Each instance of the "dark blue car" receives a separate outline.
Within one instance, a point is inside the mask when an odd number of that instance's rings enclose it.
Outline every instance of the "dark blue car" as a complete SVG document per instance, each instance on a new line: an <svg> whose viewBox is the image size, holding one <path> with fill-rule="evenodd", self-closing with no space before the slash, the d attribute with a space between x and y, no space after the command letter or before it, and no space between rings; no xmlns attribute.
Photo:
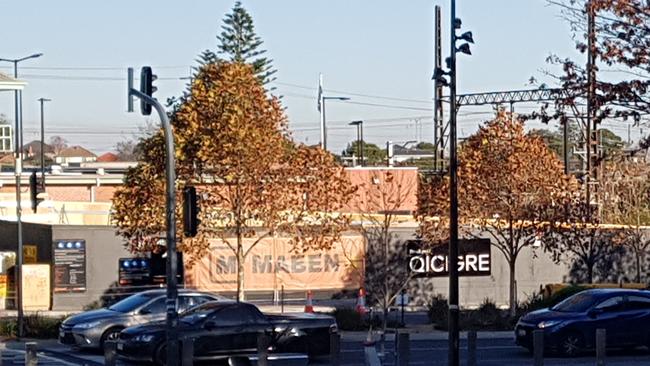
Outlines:
<svg viewBox="0 0 650 366"><path fill-rule="evenodd" d="M543 330L545 350L552 351L567 356L574 356L584 350L595 348L595 339L596 329L606 329L606 343L608 348L633 348L639 346L650 346L650 291L617 289L593 289L580 292L570 297L550 308L534 311L525 315L519 319L515 329L515 335L516 343L532 351L534 330Z"/></svg>

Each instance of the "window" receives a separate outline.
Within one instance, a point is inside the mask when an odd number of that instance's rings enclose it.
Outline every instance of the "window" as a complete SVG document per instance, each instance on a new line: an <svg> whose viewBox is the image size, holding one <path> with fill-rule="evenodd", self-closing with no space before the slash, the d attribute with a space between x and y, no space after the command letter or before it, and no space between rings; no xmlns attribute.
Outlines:
<svg viewBox="0 0 650 366"><path fill-rule="evenodd" d="M12 150L12 127L9 125L0 125L0 152L11 152Z"/></svg>
<svg viewBox="0 0 650 366"><path fill-rule="evenodd" d="M623 300L623 296L617 296L610 298L603 301L596 306L596 309L602 310L605 312L609 312L618 311L622 309Z"/></svg>
<svg viewBox="0 0 650 366"><path fill-rule="evenodd" d="M160 297L144 307L143 310L145 310L149 313L154 314L162 313L165 312L166 308L166 298L164 297Z"/></svg>
<svg viewBox="0 0 650 366"><path fill-rule="evenodd" d="M262 322L265 320L262 314L257 309L250 305L246 304L236 304L225 308L215 314L211 320L215 321L218 325L225 326L230 326L242 324L253 324Z"/></svg>
<svg viewBox="0 0 650 366"><path fill-rule="evenodd" d="M627 305L627 309L632 310L650 310L650 298L648 298L640 296L629 296L628 299Z"/></svg>
<svg viewBox="0 0 650 366"><path fill-rule="evenodd" d="M183 312L189 309L204 303L213 299L205 296L194 296L184 295L179 297L179 312Z"/></svg>

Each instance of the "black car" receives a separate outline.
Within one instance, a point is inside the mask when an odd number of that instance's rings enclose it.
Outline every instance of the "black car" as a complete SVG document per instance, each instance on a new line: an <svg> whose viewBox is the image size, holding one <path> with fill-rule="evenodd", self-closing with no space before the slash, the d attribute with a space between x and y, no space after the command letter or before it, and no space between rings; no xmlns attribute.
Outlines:
<svg viewBox="0 0 650 366"><path fill-rule="evenodd" d="M180 316L178 328L180 338L194 339L194 360L211 360L226 359L232 356L256 354L258 334L264 333L271 338L271 352L307 353L311 357L329 354L330 334L338 331L335 319L329 316L310 314L282 315L265 315L254 305L247 303L208 302L187 311ZM125 329L121 332L117 346L117 352L120 357L135 361L152 361L160 365L166 364L165 322L155 322Z"/></svg>
<svg viewBox="0 0 650 366"><path fill-rule="evenodd" d="M607 348L633 348L639 346L650 346L650 291L617 289L593 289L580 292L570 297L550 308L531 312L520 318L515 329L516 344L531 350L533 346L533 330L543 330L545 350L553 351L566 356L573 356L584 350L595 348L596 329L606 329Z"/></svg>

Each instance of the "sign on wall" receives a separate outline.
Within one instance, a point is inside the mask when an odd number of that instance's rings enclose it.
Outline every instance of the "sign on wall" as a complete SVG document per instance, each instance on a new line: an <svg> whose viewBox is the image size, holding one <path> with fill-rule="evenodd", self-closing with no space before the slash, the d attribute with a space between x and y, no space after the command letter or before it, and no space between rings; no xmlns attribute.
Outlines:
<svg viewBox="0 0 650 366"><path fill-rule="evenodd" d="M134 286L151 285L151 271L150 260L147 258L135 257L137 258L120 258L118 261L119 268L118 273L118 282L120 286Z"/></svg>
<svg viewBox="0 0 650 366"><path fill-rule="evenodd" d="M73 239L75 240L54 240L54 292L82 292L86 290L86 244L85 240Z"/></svg>
<svg viewBox="0 0 650 366"><path fill-rule="evenodd" d="M417 277L441 277L448 276L449 272L448 263L448 245L427 246L426 243L419 240L411 240L407 242L408 260L409 271ZM460 276L489 276L491 273L491 264L490 239L470 239L468 240L459 240L459 246L458 269Z"/></svg>
<svg viewBox="0 0 650 366"><path fill-rule="evenodd" d="M37 245L25 244L23 246L23 263L28 264L33 264L37 263Z"/></svg>
<svg viewBox="0 0 650 366"><path fill-rule="evenodd" d="M22 268L22 283L23 305L23 309L27 311L46 311L50 309L50 265L46 264L25 264Z"/></svg>

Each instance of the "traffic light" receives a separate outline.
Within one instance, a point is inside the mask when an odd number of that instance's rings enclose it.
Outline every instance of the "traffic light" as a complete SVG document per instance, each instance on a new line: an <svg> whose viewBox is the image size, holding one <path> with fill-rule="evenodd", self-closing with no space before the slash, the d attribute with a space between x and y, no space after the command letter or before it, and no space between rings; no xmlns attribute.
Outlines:
<svg viewBox="0 0 650 366"><path fill-rule="evenodd" d="M152 73L152 67L146 66L141 68L140 83L140 91L150 97L152 97L153 93L157 91L157 88L152 84L158 77ZM140 100L141 111L143 115L150 115L152 110L152 105L148 103L145 100L141 99Z"/></svg>
<svg viewBox="0 0 650 366"><path fill-rule="evenodd" d="M186 186L183 190L183 215L184 235L188 237L192 237L196 236L200 222L198 218L198 210L199 212L196 190L196 188L192 186Z"/></svg>
<svg viewBox="0 0 650 366"><path fill-rule="evenodd" d="M38 204L44 200L38 197L39 193L44 192L44 184L39 184L39 182L36 171L33 171L30 176L30 194L32 209L34 213L37 211Z"/></svg>

